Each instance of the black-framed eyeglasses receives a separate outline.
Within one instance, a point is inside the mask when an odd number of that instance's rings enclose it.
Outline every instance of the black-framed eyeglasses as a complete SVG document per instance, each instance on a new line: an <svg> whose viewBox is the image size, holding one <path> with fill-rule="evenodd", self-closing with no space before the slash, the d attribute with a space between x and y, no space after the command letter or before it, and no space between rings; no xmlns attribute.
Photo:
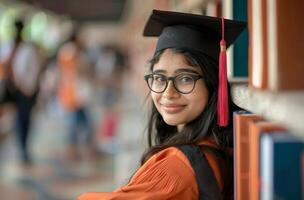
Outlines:
<svg viewBox="0 0 304 200"><path fill-rule="evenodd" d="M179 92L183 94L188 94L192 92L195 86L197 80L203 78L201 75L196 74L180 74L176 76L168 77L164 75L160 74L149 74L144 76L150 90L156 93L163 93L166 89L168 87L168 83L171 79L172 80L174 88Z"/></svg>

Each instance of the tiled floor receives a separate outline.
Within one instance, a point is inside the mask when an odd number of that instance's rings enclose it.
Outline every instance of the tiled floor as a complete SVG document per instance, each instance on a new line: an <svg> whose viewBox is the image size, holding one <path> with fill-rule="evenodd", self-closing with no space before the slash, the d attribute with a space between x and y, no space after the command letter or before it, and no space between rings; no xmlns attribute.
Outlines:
<svg viewBox="0 0 304 200"><path fill-rule="evenodd" d="M32 142L33 161L33 165L22 165L18 159L15 142L13 135L8 138L3 145L1 152L2 156L0 163L1 168L0 173L0 199L8 199L12 200L17 199L61 200L66 199L74 199L78 195L89 190L96 191L108 190L106 191L113 190L113 155L105 154L92 158L84 155L80 158L75 160L67 159L67 155L66 148L61 144L51 139L49 144L39 145L33 147L40 139L48 140L50 133L39 133L41 136L35 138Z"/></svg>

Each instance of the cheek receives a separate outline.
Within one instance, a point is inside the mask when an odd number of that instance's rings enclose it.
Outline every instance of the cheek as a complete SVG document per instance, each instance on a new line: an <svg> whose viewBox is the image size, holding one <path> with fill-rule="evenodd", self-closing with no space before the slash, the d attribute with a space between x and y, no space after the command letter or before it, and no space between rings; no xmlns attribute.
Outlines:
<svg viewBox="0 0 304 200"><path fill-rule="evenodd" d="M201 114L204 110L206 106L208 101L208 97L204 96L204 98L202 98L192 101L191 108L193 116L194 115L196 115L195 118Z"/></svg>
<svg viewBox="0 0 304 200"><path fill-rule="evenodd" d="M157 107L159 107L158 103L160 98L160 94L159 94L152 92L151 93L152 100L157 109L159 110L159 108Z"/></svg>
<svg viewBox="0 0 304 200"><path fill-rule="evenodd" d="M191 110L190 114L192 114L194 118L195 118L201 114L204 110L208 102L208 100L209 96L208 91L204 85L202 87L198 87L197 90L193 91L194 93L194 95L189 98L191 99L188 99L188 102L190 102L189 107L190 111Z"/></svg>

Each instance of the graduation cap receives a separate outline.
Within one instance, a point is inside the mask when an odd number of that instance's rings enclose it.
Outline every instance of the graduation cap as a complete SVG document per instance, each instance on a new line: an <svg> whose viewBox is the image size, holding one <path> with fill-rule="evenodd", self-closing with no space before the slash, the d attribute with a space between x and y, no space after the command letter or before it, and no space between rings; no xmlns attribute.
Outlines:
<svg viewBox="0 0 304 200"><path fill-rule="evenodd" d="M228 119L229 115L228 106L227 83L226 55L225 51L235 40L244 29L246 27L246 23L238 21L221 18L199 15L195 14L175 12L169 11L153 10L145 26L143 34L145 36L159 37L158 38L155 52L169 48L185 48L200 51L214 59L219 61L219 79L218 102L218 123L220 126L224 126L228 125Z"/></svg>

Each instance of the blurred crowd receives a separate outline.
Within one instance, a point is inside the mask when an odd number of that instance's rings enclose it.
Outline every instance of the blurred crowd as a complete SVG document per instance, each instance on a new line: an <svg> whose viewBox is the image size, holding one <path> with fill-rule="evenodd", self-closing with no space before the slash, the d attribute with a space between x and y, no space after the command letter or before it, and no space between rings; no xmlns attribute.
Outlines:
<svg viewBox="0 0 304 200"><path fill-rule="evenodd" d="M146 144L144 137L146 123L145 106L145 97L148 92L143 78L145 65L148 58L151 43L142 41L141 31L145 18L146 12L141 13L142 17L133 16L129 13L120 20L124 23L99 21L93 22L77 20L71 17L57 14L41 9L7 2L0 5L0 199L33 199L54 200L73 199L88 190L103 191L110 191L123 184L129 179L139 164L139 160ZM136 26L129 25L135 20Z"/></svg>
<svg viewBox="0 0 304 200"><path fill-rule="evenodd" d="M30 151L31 139L32 117L35 112L44 111L50 113L57 111L63 113L68 126L66 134L66 159L81 159L81 156L97 156L105 150L106 142L116 133L118 124L120 101L122 94L124 77L128 72L128 60L127 53L122 47L110 43L98 44L88 47L81 37L81 28L80 24L74 24L65 40L63 40L54 53L50 55L46 54L40 46L23 38L25 23L17 17L11 25L15 33L13 39L0 44L0 145L10 134L15 134L16 142L21 163L25 165L33 165L35 159ZM95 124L89 107L97 97L99 106L103 108L103 117Z"/></svg>

